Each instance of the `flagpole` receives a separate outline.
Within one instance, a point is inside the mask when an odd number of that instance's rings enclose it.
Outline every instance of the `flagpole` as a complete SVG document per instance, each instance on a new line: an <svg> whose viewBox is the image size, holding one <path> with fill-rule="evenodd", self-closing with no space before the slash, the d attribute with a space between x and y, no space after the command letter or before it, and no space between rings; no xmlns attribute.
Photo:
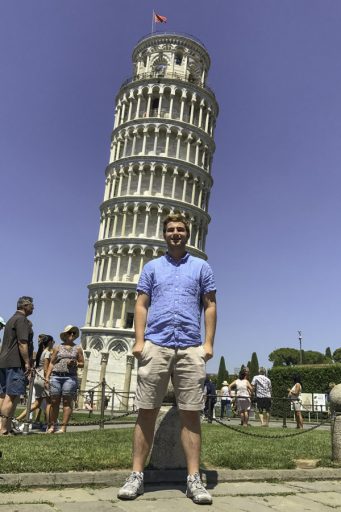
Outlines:
<svg viewBox="0 0 341 512"><path fill-rule="evenodd" d="M154 31L154 9L152 12L152 35Z"/></svg>

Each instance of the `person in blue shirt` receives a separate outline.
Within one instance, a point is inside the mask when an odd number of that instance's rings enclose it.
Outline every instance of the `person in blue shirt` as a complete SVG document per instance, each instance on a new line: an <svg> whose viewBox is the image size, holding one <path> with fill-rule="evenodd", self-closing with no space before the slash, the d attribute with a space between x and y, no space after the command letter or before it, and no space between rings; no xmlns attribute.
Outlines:
<svg viewBox="0 0 341 512"><path fill-rule="evenodd" d="M168 250L166 254L147 263L144 267L137 286L138 295L135 308L135 342L132 352L139 362L136 396L136 405L139 411L133 439L133 471L118 493L119 499L134 499L143 492L143 474L144 466L152 445L156 418L171 378L181 419L181 439L187 463L187 496L197 503L212 504L212 499L200 480L199 469L201 442L200 413L203 407L203 392L206 373L206 362L213 357L213 347L216 324L216 288L213 273L207 262L200 258L191 256L186 249L190 234L189 225L185 217L179 214L169 215L163 222L163 232ZM204 310L205 336L202 343L200 327L202 310Z"/></svg>

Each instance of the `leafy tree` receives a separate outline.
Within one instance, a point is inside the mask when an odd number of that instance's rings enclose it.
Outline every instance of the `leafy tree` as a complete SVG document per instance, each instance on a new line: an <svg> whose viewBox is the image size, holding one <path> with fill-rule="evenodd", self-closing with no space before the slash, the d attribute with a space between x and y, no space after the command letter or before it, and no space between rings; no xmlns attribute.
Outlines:
<svg viewBox="0 0 341 512"><path fill-rule="evenodd" d="M259 365L258 358L256 352L253 352L252 354L251 361L249 366L250 374L250 381L252 380L254 376L259 374Z"/></svg>
<svg viewBox="0 0 341 512"><path fill-rule="evenodd" d="M304 351L303 354L303 360L304 364L326 364L330 363L330 359L326 357L323 353L316 351Z"/></svg>
<svg viewBox="0 0 341 512"><path fill-rule="evenodd" d="M341 362L341 348L339 348L335 350L333 354L333 359L337 364L337 362Z"/></svg>
<svg viewBox="0 0 341 512"><path fill-rule="evenodd" d="M226 370L225 360L223 356L221 356L220 361L219 368L217 376L217 389L221 389L222 385L222 383L224 380L228 380L229 376L227 369Z"/></svg>
<svg viewBox="0 0 341 512"><path fill-rule="evenodd" d="M327 347L325 351L325 356L329 358L330 359L332 359L332 355L330 347Z"/></svg>
<svg viewBox="0 0 341 512"><path fill-rule="evenodd" d="M269 354L269 361L273 362L273 367L280 366L289 366L296 365L300 363L300 352L298 349L290 348L280 348L275 350Z"/></svg>

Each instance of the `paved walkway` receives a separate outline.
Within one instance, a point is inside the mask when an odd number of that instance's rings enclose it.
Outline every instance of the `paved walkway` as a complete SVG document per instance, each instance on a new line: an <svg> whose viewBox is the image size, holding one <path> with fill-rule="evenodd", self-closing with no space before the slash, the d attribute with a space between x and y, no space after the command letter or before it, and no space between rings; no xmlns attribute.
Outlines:
<svg viewBox="0 0 341 512"><path fill-rule="evenodd" d="M145 494L134 501L121 501L117 499L118 480L122 481L123 472L111 472L110 476L115 484L92 488L89 484L70 488L33 488L23 491L0 492L0 512L107 512L111 511L122 512L175 512L184 512L198 510L207 510L220 512L282 512L308 512L341 511L341 469L326 468L313 470L255 471L219 471L219 480L222 475L223 481L231 474L230 480L219 483L208 483L208 487L213 497L213 506L204 505L200 506L194 504L185 495L185 486L177 483L171 486L167 484L145 484ZM70 473L65 476L64 483L69 484L78 480L81 474ZM35 475L34 485L44 482L44 474ZM84 480L95 482L99 478L90 478L91 474L84 473ZM1 474L0 478L4 484L5 476ZM271 475L278 480L270 481ZM107 478L107 472L102 475Z"/></svg>

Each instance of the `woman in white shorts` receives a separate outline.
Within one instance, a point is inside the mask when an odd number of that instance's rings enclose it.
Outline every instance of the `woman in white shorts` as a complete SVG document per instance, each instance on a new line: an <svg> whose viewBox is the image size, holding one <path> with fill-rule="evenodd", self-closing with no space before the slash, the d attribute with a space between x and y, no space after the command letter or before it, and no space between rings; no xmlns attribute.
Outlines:
<svg viewBox="0 0 341 512"><path fill-rule="evenodd" d="M301 411L302 407L300 397L302 390L301 380L299 375L294 375L293 378L294 386L288 390L288 396L292 401L297 427L299 429L303 429L303 419Z"/></svg>

